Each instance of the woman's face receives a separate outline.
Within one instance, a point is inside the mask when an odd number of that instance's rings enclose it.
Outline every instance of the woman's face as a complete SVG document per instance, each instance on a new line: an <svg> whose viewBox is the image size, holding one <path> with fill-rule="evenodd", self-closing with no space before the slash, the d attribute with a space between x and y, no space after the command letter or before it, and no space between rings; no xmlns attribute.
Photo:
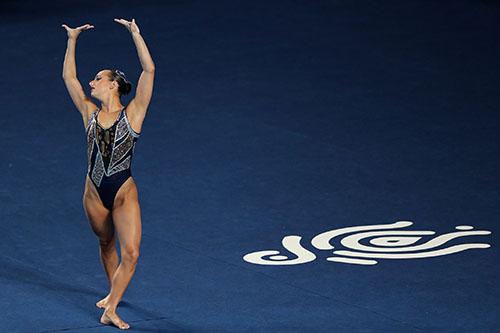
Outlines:
<svg viewBox="0 0 500 333"><path fill-rule="evenodd" d="M91 91L91 96L98 98L100 97L103 98L106 94L110 93L115 86L114 82L109 80L110 70L102 70L97 73L93 80L89 82L89 84Z"/></svg>

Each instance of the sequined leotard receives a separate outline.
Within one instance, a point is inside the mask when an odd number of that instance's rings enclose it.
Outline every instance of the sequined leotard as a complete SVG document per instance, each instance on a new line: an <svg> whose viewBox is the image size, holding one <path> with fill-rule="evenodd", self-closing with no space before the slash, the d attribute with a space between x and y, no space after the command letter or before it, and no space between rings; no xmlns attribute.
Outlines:
<svg viewBox="0 0 500 333"><path fill-rule="evenodd" d="M88 125L86 130L87 134L88 176L94 184L101 199L105 207L111 211L116 194L121 186L131 175L130 167L136 141L138 140L140 133L135 132L131 127L125 111L124 106L113 125L108 128L103 128L98 122L99 109L92 113L89 119Z"/></svg>

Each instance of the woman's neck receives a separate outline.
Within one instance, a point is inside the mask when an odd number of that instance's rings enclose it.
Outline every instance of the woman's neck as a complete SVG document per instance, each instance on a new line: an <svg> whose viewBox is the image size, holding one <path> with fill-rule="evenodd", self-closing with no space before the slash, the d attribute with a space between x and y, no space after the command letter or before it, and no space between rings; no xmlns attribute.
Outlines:
<svg viewBox="0 0 500 333"><path fill-rule="evenodd" d="M113 112L121 111L123 107L120 100L115 96L110 96L108 100L106 101L101 101L101 111L110 113Z"/></svg>

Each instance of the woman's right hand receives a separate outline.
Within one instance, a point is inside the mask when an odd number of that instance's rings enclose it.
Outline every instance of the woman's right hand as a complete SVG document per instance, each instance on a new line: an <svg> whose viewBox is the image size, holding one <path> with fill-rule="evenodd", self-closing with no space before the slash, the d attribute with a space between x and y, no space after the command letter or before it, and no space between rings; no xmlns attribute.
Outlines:
<svg viewBox="0 0 500 333"><path fill-rule="evenodd" d="M68 36L68 38L75 38L75 40L82 31L94 28L94 26L89 24L86 24L76 28L71 28L64 24L62 24L62 27L66 29Z"/></svg>

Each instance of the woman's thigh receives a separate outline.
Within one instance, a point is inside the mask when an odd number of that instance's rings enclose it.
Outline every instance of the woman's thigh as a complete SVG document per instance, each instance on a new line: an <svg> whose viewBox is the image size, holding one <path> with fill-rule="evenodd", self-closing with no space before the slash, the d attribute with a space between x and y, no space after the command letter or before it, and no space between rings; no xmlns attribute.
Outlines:
<svg viewBox="0 0 500 333"><path fill-rule="evenodd" d="M87 175L83 200L83 204L84 210L93 231L99 239L101 244L106 244L113 240L114 234L114 227L111 212L106 208L105 208L98 196L97 192Z"/></svg>
<svg viewBox="0 0 500 333"><path fill-rule="evenodd" d="M120 244L122 256L124 253L133 256L138 256L141 238L141 215L138 197L137 188L131 176L123 185L117 193L112 213L112 218L114 222L114 225Z"/></svg>

